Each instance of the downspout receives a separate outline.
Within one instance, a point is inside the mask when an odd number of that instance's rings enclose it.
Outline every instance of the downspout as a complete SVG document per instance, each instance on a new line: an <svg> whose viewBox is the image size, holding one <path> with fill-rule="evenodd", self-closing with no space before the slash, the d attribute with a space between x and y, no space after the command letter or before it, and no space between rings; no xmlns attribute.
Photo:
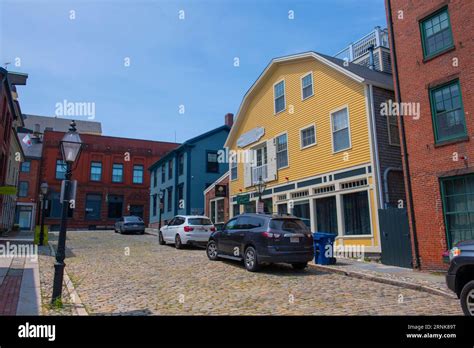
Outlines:
<svg viewBox="0 0 474 348"><path fill-rule="evenodd" d="M402 142L402 154L404 166L406 170L406 191L408 198L410 209L410 217L413 235L413 240L415 256L415 263L414 268L420 268L420 260L418 239L417 237L416 220L414 212L413 199L410 170L408 158L405 129L403 117L399 117ZM401 104L401 97L398 73L398 68L395 44L393 25L392 13L391 0L386 0L388 15L388 23L390 30L390 41L391 51L393 55L393 74L395 78L396 98L397 103Z"/></svg>
<svg viewBox="0 0 474 348"><path fill-rule="evenodd" d="M404 171L400 168L396 167L387 167L384 171L383 177L384 183L383 181L384 191L384 197L385 195L384 202L384 207L387 208L389 203L389 193L388 180L388 176L390 171L399 171L403 172Z"/></svg>
<svg viewBox="0 0 474 348"><path fill-rule="evenodd" d="M380 171L380 161L379 156L377 136L377 132L375 118L374 100L373 95L373 90L372 85L367 85L367 94L369 106L369 123L371 130L372 143L373 161L374 166L373 171L374 179L377 183L376 187L377 187L376 191L378 204L379 208L383 208L383 194L381 188L382 181Z"/></svg>

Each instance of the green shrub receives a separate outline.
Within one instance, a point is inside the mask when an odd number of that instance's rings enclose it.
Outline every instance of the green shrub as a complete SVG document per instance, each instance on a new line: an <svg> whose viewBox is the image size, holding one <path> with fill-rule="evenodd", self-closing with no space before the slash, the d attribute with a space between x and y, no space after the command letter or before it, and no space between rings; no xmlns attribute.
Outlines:
<svg viewBox="0 0 474 348"><path fill-rule="evenodd" d="M35 228L34 240L34 244L38 245L39 243L39 238L40 234L41 226L37 225ZM48 245L48 238L49 226L45 225L44 228L44 234L43 245Z"/></svg>

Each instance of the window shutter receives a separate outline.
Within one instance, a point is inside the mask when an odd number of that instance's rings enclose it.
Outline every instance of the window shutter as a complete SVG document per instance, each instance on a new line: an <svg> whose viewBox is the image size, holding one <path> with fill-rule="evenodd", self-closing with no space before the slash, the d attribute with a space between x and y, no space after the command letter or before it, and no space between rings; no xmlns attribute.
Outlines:
<svg viewBox="0 0 474 348"><path fill-rule="evenodd" d="M244 174L244 187L246 188L252 186L251 173L252 154L252 152L251 150L249 156L248 161L243 162Z"/></svg>
<svg viewBox="0 0 474 348"><path fill-rule="evenodd" d="M277 179L277 169L276 150L275 139L274 139L267 140L267 147L268 177L267 181L272 181Z"/></svg>

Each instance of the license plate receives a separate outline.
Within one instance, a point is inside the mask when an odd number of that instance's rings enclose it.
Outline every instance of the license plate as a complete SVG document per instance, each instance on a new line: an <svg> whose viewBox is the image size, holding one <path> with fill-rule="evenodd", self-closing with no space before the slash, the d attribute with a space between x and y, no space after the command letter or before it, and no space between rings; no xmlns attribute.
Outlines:
<svg viewBox="0 0 474 348"><path fill-rule="evenodd" d="M299 243L299 238L297 237L290 237L290 242L293 243Z"/></svg>
<svg viewBox="0 0 474 348"><path fill-rule="evenodd" d="M138 227L138 225L136 224L134 225L132 226L134 227Z"/></svg>

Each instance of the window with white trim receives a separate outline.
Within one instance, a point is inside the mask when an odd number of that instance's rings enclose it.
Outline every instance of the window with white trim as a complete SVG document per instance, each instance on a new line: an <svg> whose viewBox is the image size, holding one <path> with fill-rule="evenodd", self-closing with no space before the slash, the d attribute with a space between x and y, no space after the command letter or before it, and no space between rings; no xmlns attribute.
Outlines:
<svg viewBox="0 0 474 348"><path fill-rule="evenodd" d="M238 178L237 165L237 160L236 156L232 156L230 159L231 161L230 165L231 173L231 180L235 180Z"/></svg>
<svg viewBox="0 0 474 348"><path fill-rule="evenodd" d="M301 145L302 148L308 147L315 144L316 142L315 125L308 126L310 127L305 128L300 131Z"/></svg>
<svg viewBox="0 0 474 348"><path fill-rule="evenodd" d="M333 142L333 152L338 152L350 148L349 124L348 113L348 109L344 108L331 114Z"/></svg>
<svg viewBox="0 0 474 348"><path fill-rule="evenodd" d="M303 77L302 80L302 98L303 100L313 95L313 78L312 73L309 73Z"/></svg>
<svg viewBox="0 0 474 348"><path fill-rule="evenodd" d="M274 85L274 97L275 113L278 113L284 110L286 106L285 105L285 84L283 79L282 81L281 81Z"/></svg>
<svg viewBox="0 0 474 348"><path fill-rule="evenodd" d="M277 137L275 142L276 146L277 164L277 169L279 169L288 166L288 148L287 135L286 133Z"/></svg>

